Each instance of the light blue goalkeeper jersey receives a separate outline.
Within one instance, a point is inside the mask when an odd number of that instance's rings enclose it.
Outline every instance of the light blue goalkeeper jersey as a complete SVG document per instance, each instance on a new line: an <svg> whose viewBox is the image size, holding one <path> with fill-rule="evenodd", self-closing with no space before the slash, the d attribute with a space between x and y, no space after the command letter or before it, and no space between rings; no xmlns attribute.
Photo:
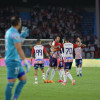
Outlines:
<svg viewBox="0 0 100 100"><path fill-rule="evenodd" d="M13 60L20 61L20 58L18 53L15 47L14 43L20 42L19 43L21 42L20 38L20 34L19 34L18 30L13 27L9 28L6 32L5 37L5 61Z"/></svg>

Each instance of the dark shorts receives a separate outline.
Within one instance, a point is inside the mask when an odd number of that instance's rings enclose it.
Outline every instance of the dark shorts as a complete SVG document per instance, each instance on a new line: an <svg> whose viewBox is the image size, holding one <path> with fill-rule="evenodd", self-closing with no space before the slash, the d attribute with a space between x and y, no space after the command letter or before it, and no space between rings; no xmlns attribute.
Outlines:
<svg viewBox="0 0 100 100"><path fill-rule="evenodd" d="M37 68L44 69L44 64L34 64L34 69L39 69Z"/></svg>
<svg viewBox="0 0 100 100"><path fill-rule="evenodd" d="M82 59L76 59L75 62L76 62L76 66L80 66L78 65L82 64Z"/></svg>
<svg viewBox="0 0 100 100"><path fill-rule="evenodd" d="M67 70L71 70L72 64L72 62L64 62L64 69Z"/></svg>
<svg viewBox="0 0 100 100"><path fill-rule="evenodd" d="M54 57L50 56L50 67L54 67L57 66L57 58L52 58Z"/></svg>
<svg viewBox="0 0 100 100"><path fill-rule="evenodd" d="M58 68L59 67L60 68L64 67L63 62L64 61L60 61Z"/></svg>

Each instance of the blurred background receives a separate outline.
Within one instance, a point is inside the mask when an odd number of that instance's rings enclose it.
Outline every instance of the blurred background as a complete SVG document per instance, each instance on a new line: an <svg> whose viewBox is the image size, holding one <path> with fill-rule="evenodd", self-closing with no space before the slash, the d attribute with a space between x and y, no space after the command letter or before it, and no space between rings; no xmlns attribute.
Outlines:
<svg viewBox="0 0 100 100"><path fill-rule="evenodd" d="M28 27L29 31L29 34L23 46L23 48L27 57L30 57L31 53L32 46L35 44L36 40L32 40L38 38L43 39L42 42L42 44L46 46L47 51L49 52L49 46L48 44L50 39L52 40L54 37L58 35L63 39L63 37L67 36L71 36L70 42L76 43L75 42L77 37L80 37L83 43L87 45L86 48L83 49L83 58L89 59L100 58L100 28L99 30L100 22L100 0L7 0L9 1L5 0L2 1L0 0L0 58L4 57L5 51L4 40L5 32L10 26L10 17L15 14L21 15L20 16L22 20L22 25Z"/></svg>

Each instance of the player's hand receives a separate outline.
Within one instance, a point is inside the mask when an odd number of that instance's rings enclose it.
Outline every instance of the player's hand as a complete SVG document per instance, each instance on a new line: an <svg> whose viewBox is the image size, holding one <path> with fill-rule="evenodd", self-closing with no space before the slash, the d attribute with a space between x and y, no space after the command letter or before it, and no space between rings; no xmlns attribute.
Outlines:
<svg viewBox="0 0 100 100"><path fill-rule="evenodd" d="M32 66L32 61L30 63Z"/></svg>
<svg viewBox="0 0 100 100"><path fill-rule="evenodd" d="M81 45L84 47L86 47L86 45L84 44Z"/></svg>
<svg viewBox="0 0 100 100"><path fill-rule="evenodd" d="M30 63L32 66L32 59Z"/></svg>
<svg viewBox="0 0 100 100"><path fill-rule="evenodd" d="M31 67L27 60L25 58L23 61L26 68L26 69L27 74L30 70L30 66Z"/></svg>
<svg viewBox="0 0 100 100"><path fill-rule="evenodd" d="M36 59L32 57L31 56L31 60L30 64L32 65L32 59Z"/></svg>
<svg viewBox="0 0 100 100"><path fill-rule="evenodd" d="M28 36L29 30L28 28L23 26L22 28L21 35L19 35L23 38L26 38Z"/></svg>

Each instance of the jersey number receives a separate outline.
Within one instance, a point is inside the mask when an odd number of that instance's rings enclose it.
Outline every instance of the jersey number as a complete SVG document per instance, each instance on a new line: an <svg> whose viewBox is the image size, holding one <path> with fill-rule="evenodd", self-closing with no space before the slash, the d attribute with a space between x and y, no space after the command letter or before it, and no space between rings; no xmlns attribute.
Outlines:
<svg viewBox="0 0 100 100"><path fill-rule="evenodd" d="M72 48L66 48L66 54L69 54L67 53L72 54Z"/></svg>
<svg viewBox="0 0 100 100"><path fill-rule="evenodd" d="M36 54L37 52L38 56L41 55L42 57L42 51L43 50L39 49L37 51L36 49Z"/></svg>
<svg viewBox="0 0 100 100"><path fill-rule="evenodd" d="M18 74L19 72L19 67L16 67L15 70L15 74Z"/></svg>

